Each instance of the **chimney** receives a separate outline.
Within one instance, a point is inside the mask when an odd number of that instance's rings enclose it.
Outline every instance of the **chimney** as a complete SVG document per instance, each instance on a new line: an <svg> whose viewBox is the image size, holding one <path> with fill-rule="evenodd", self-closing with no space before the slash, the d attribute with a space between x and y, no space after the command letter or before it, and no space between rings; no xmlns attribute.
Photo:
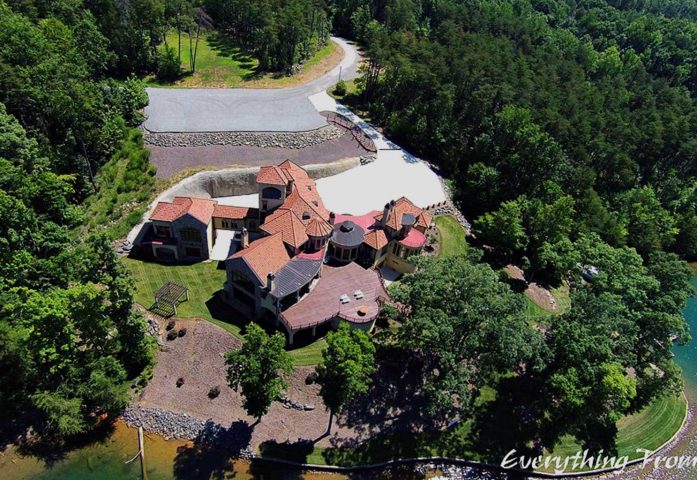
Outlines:
<svg viewBox="0 0 697 480"><path fill-rule="evenodd" d="M248 248L249 244L249 234L247 228L243 227L242 231L241 240L241 248L244 249Z"/></svg>
<svg viewBox="0 0 697 480"><path fill-rule="evenodd" d="M393 206L393 202L387 202L384 207L382 219L381 224L384 228L388 220L388 218Z"/></svg>
<svg viewBox="0 0 697 480"><path fill-rule="evenodd" d="M336 217L334 212L333 211L329 213L329 223L330 225L334 225L335 221L335 217Z"/></svg>
<svg viewBox="0 0 697 480"><path fill-rule="evenodd" d="M269 272L267 275L267 285L266 285L269 292L273 291L275 280L275 276L273 272Z"/></svg>

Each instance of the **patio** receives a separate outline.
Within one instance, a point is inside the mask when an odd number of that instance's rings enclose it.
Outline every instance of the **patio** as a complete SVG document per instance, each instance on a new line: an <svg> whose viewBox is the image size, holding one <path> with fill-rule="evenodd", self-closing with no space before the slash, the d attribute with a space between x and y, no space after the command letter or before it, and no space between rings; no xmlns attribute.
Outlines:
<svg viewBox="0 0 697 480"><path fill-rule="evenodd" d="M281 319L289 333L289 342L292 343L293 336L297 331L309 328L315 328L319 325L334 319L339 318L369 328L378 315L380 302L388 297L378 273L371 269L365 269L353 262L341 267L325 265L322 271L322 275L312 291L298 302L281 313ZM357 291L362 292L362 298L358 298L353 294ZM345 294L349 301L342 303L340 299Z"/></svg>

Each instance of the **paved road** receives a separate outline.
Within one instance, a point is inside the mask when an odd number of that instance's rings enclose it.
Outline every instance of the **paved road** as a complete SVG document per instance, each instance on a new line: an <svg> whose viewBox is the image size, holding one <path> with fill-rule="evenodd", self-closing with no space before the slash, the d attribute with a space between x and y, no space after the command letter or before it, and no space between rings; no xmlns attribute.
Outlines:
<svg viewBox="0 0 697 480"><path fill-rule="evenodd" d="M309 100L308 96L327 89L338 81L340 72L343 79L351 79L357 77L360 57L354 46L343 39L332 36L332 40L344 50L344 57L338 66L321 77L298 87L286 89L193 89L151 88L147 89L150 101L145 110L147 117L144 127L154 132L254 131L301 131L314 129L326 124L325 118L320 115Z"/></svg>

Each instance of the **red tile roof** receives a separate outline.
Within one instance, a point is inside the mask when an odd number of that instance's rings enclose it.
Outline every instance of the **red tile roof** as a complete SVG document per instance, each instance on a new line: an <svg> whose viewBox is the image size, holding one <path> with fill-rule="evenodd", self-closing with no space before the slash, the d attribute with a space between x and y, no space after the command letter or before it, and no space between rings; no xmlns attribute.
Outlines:
<svg viewBox="0 0 697 480"><path fill-rule="evenodd" d="M376 223L375 220L376 215L380 214L380 211L374 210L366 214L360 216L356 216L347 214L336 215L335 220L335 224L339 224L345 221L351 221L363 228L365 230L367 230Z"/></svg>
<svg viewBox="0 0 697 480"><path fill-rule="evenodd" d="M406 247L411 248L418 248L424 246L426 243L426 238L424 234L412 227L406 237L400 240L399 239L399 243Z"/></svg>
<svg viewBox="0 0 697 480"><path fill-rule="evenodd" d="M394 230L399 230L401 227L401 223L402 215L406 213L413 214L416 218L416 225L426 228L430 226L432 219L431 215L413 204L410 200L405 197L402 197L396 201L394 206L391 210L387 219L386 226ZM373 218L378 221L382 221L383 213L381 212Z"/></svg>
<svg viewBox="0 0 697 480"><path fill-rule="evenodd" d="M209 224L218 201L213 200L189 197L175 197L172 202L159 202L150 216L150 220L168 222L172 222L185 215L188 214L207 225Z"/></svg>
<svg viewBox="0 0 697 480"><path fill-rule="evenodd" d="M258 209L254 208L223 205L216 205L212 216L217 218L236 219L236 220L258 216Z"/></svg>
<svg viewBox="0 0 697 480"><path fill-rule="evenodd" d="M278 185L286 185L290 182L291 178L284 169L277 166L262 166L260 169L256 179L257 183L265 184Z"/></svg>
<svg viewBox="0 0 697 480"><path fill-rule="evenodd" d="M370 231L365 234L364 243L366 244L375 250L379 250L383 248L389 242L385 233L383 229L375 229Z"/></svg>
<svg viewBox="0 0 697 480"><path fill-rule="evenodd" d="M332 227L329 223L316 218L311 220L307 226L306 230L307 236L318 237L323 237L331 235L333 231Z"/></svg>
<svg viewBox="0 0 697 480"><path fill-rule="evenodd" d="M318 218L326 221L329 217L329 212L324 206L318 194L315 199L314 196L300 193L303 187L295 185L297 186L286 199L282 206L284 208L293 210L304 223L308 224L312 218ZM302 218L307 216L308 214L310 218Z"/></svg>
<svg viewBox="0 0 697 480"><path fill-rule="evenodd" d="M261 230L269 234L282 233L283 242L295 249L307 242L308 238L305 232L305 226L298 216L292 211L284 208L278 210L263 223L260 227Z"/></svg>
<svg viewBox="0 0 697 480"><path fill-rule="evenodd" d="M269 236L263 237L253 242L250 246L235 253L228 259L242 259L256 275L260 281L262 285L266 285L267 277L268 273L275 273L287 263L290 259L287 251L283 243L281 232Z"/></svg>

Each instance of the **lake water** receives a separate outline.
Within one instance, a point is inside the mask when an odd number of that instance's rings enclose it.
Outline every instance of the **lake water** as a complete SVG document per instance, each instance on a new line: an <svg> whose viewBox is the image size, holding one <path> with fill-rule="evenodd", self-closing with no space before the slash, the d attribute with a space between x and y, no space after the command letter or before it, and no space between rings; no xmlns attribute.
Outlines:
<svg viewBox="0 0 697 480"><path fill-rule="evenodd" d="M137 431L118 422L113 433L104 440L68 453L64 458L52 464L36 457L22 456L10 449L0 456L0 477L4 480L24 479L31 480L104 480L141 479L139 460L127 464L123 463L137 453ZM321 480L341 480L344 476L312 473L303 475L296 471L281 472L277 467L262 467L242 461L228 462L218 451L202 455L195 454L188 442L173 440L167 441L157 435L145 435L145 449L148 480L167 480L175 478L190 479L208 479L213 473L225 471L226 477L241 480L259 478ZM693 333L693 340L686 346L675 347L676 360L682 369L686 385L686 393L691 405L697 405L697 297L693 297L686 306L685 315ZM675 455L697 455L697 422L693 422L681 443L670 452ZM692 471L645 471L631 476L648 480L671 479L694 479L697 475ZM697 275L690 282L697 288Z"/></svg>

